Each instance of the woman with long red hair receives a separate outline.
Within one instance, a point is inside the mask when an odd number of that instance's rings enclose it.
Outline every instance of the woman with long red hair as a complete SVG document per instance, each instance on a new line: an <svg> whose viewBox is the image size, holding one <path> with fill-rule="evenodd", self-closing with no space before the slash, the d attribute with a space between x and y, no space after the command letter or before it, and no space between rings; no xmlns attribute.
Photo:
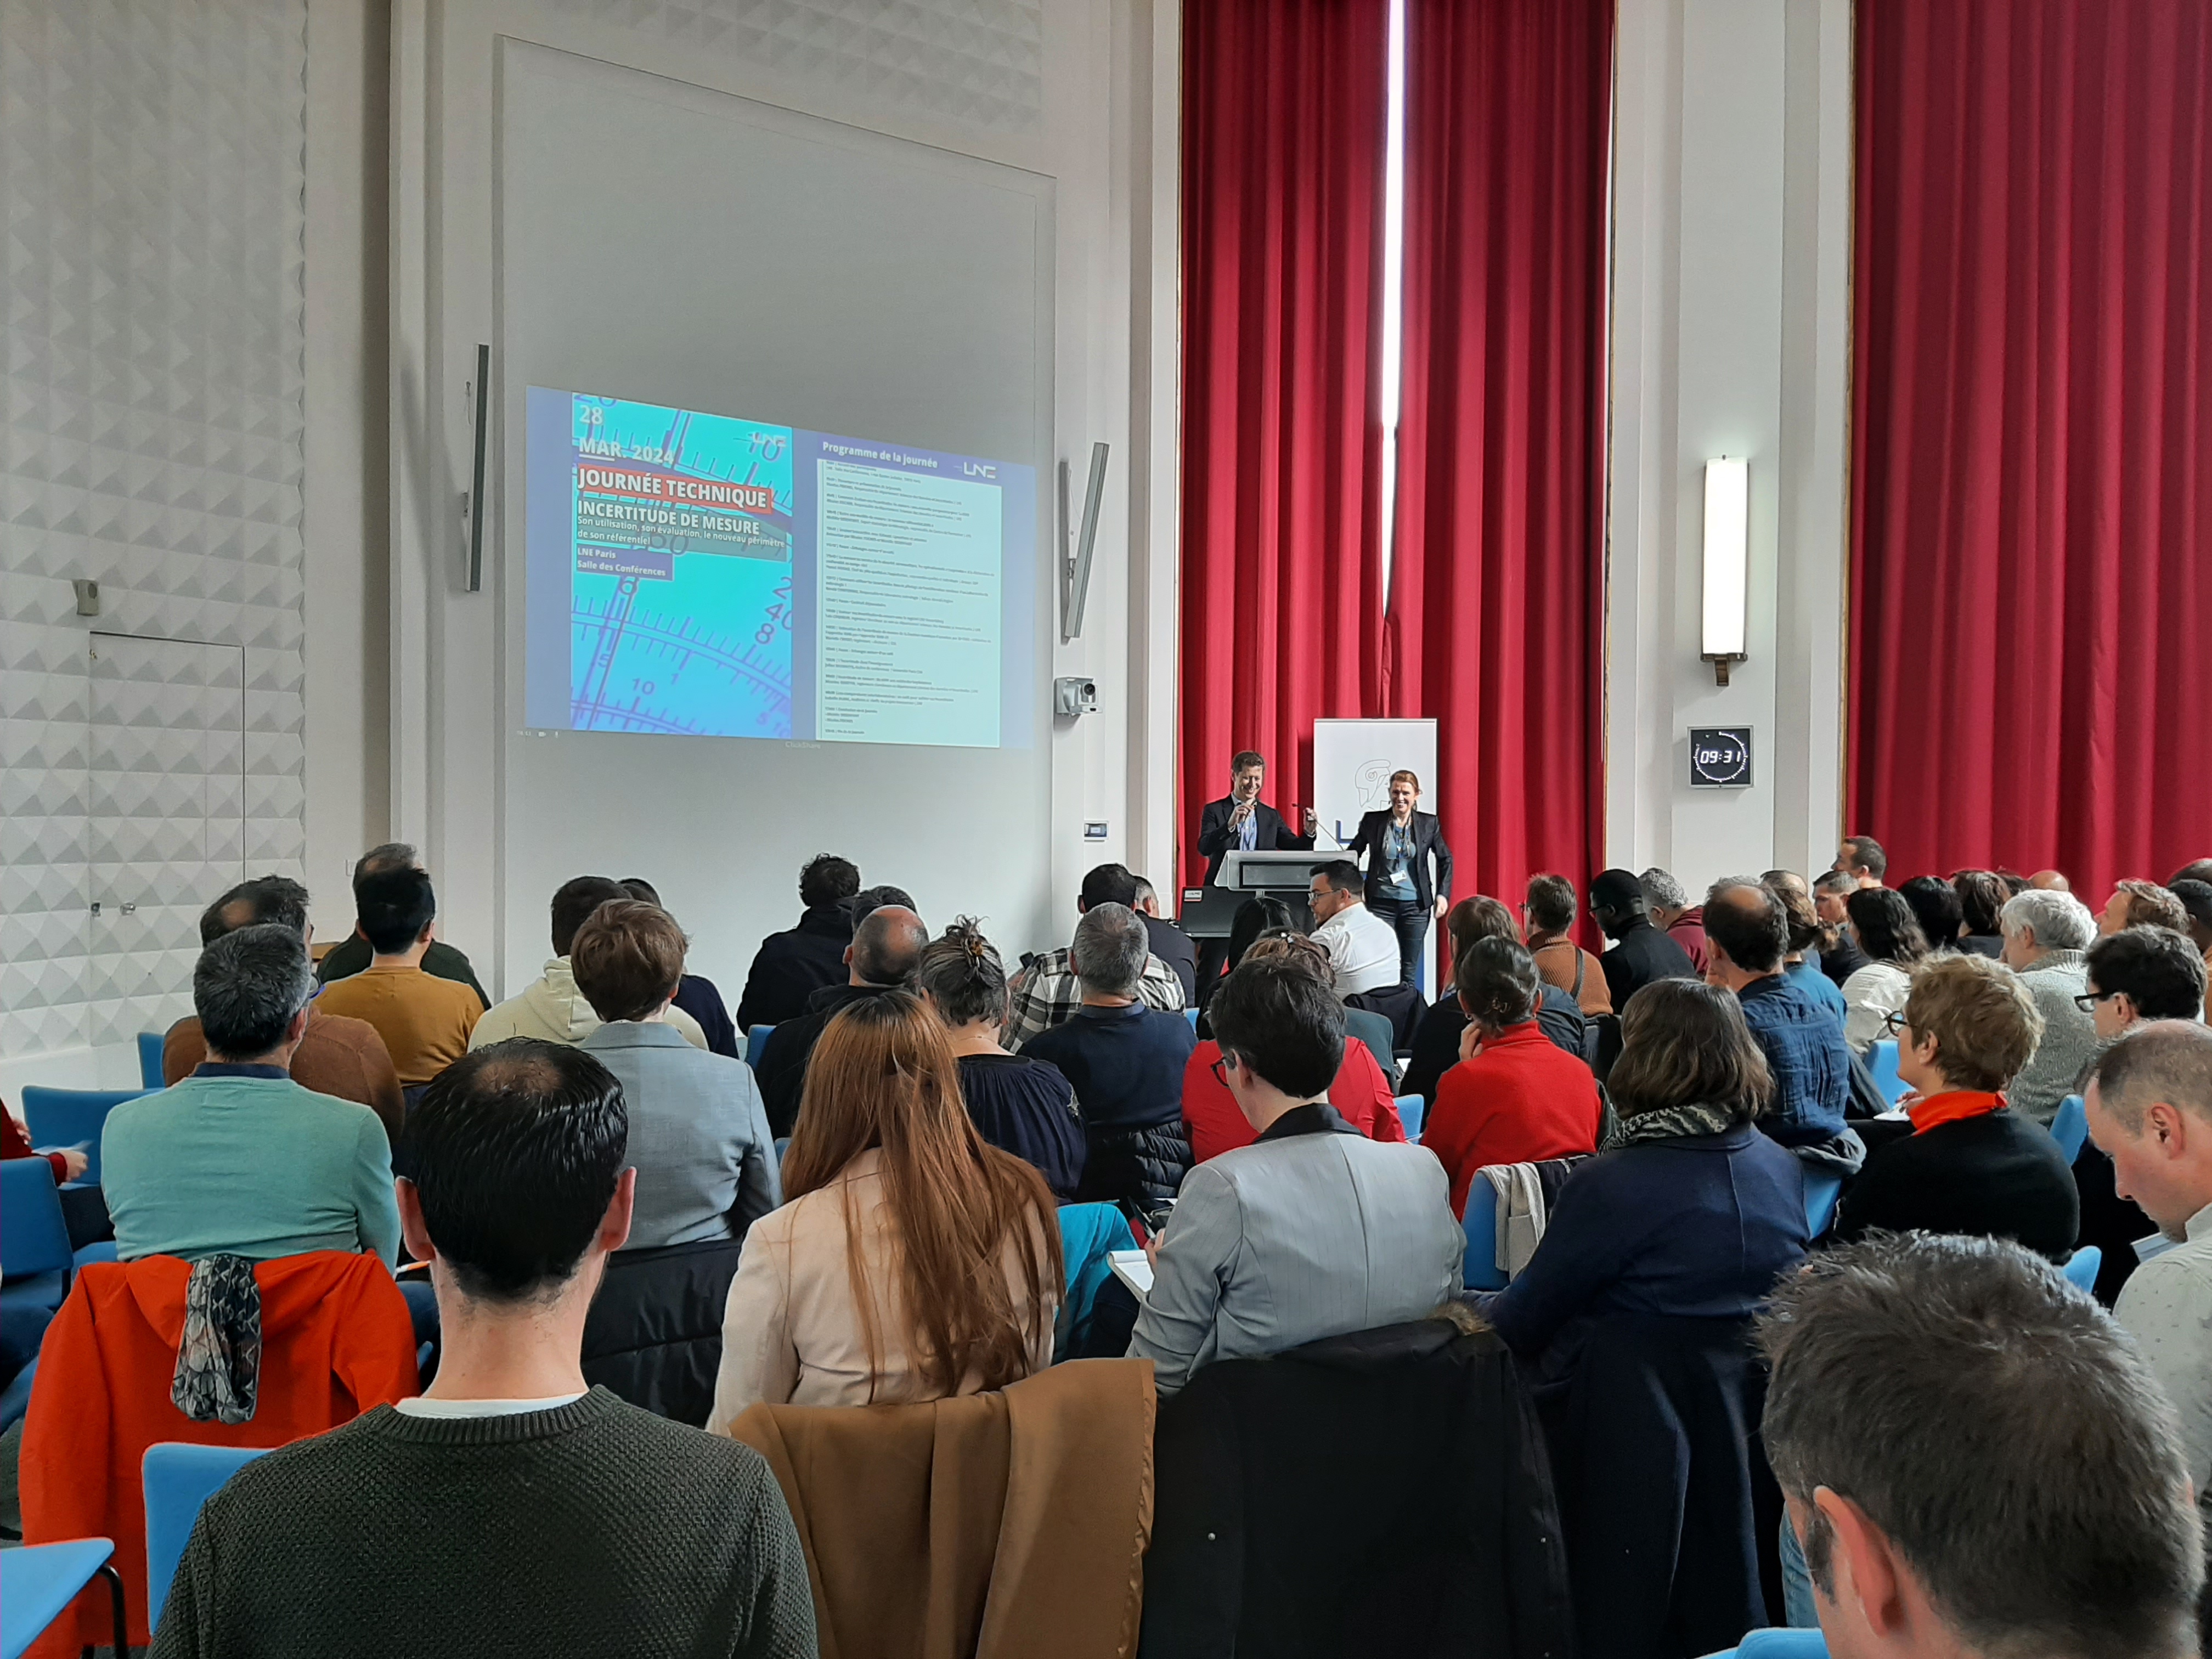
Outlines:
<svg viewBox="0 0 2212 1659"><path fill-rule="evenodd" d="M1064 1272L1054 1205L1042 1177L1028 1164L982 1141L963 1105L957 1066L942 1022L914 994L894 990L851 1004L830 1022L810 1060L800 1112L781 1170L787 1204L751 1224L726 1306L723 1352L708 1428L724 1433L753 1402L820 1405L917 1402L1003 1388L1049 1364Z"/></svg>

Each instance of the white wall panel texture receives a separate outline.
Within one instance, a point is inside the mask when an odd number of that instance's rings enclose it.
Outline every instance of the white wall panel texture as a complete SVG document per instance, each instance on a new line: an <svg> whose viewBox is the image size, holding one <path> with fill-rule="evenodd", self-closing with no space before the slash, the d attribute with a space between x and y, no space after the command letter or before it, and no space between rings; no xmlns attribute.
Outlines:
<svg viewBox="0 0 2212 1659"><path fill-rule="evenodd" d="M302 448L306 0L7 0L0 7L0 1060L113 1042L181 1010L196 938L191 921L224 871L300 872L303 813ZM92 629L232 648L118 651L95 699ZM96 622L76 616L72 577L100 583L103 611ZM222 819L236 802L235 828L211 842L209 812ZM121 932L121 903L140 906Z"/></svg>

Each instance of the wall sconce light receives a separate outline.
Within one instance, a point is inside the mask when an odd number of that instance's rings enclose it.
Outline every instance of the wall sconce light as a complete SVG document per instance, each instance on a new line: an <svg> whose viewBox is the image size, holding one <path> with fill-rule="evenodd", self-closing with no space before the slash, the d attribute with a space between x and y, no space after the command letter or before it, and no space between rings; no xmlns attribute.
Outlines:
<svg viewBox="0 0 2212 1659"><path fill-rule="evenodd" d="M1708 460L1705 469L1702 657L1714 664L1717 685L1729 684L1729 664L1745 660L1747 620L1747 524L1748 462L1744 459L1722 458Z"/></svg>

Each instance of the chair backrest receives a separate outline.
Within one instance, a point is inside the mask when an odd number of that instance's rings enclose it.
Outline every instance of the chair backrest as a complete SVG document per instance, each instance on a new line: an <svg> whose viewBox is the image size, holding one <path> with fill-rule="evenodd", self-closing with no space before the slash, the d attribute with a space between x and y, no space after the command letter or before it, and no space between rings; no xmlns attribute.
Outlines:
<svg viewBox="0 0 2212 1659"><path fill-rule="evenodd" d="M757 1070L769 1036L775 1028L773 1024L754 1024L746 1032L745 1063Z"/></svg>
<svg viewBox="0 0 2212 1659"><path fill-rule="evenodd" d="M1803 1182L1808 1237L1816 1240L1826 1233L1832 1221L1838 1204L1842 1181L1840 1176L1831 1172L1808 1169L1804 1171Z"/></svg>
<svg viewBox="0 0 2212 1659"><path fill-rule="evenodd" d="M2081 1095L2068 1095L2062 1102L2051 1126L2051 1133L2069 1165L2078 1158L2087 1139L2087 1127L2084 1099Z"/></svg>
<svg viewBox="0 0 2212 1659"><path fill-rule="evenodd" d="M142 1465L147 1525L148 1623L155 1627L201 1507L240 1467L264 1454L261 1449L162 1443L149 1446Z"/></svg>
<svg viewBox="0 0 2212 1659"><path fill-rule="evenodd" d="M1874 1042L1868 1052L1867 1064L1885 1099L1894 1108L1908 1091L1899 1074L1898 1044L1894 1039L1881 1038Z"/></svg>
<svg viewBox="0 0 2212 1659"><path fill-rule="evenodd" d="M1424 1124L1426 1102L1420 1094L1398 1096L1394 1103L1408 1142L1419 1143Z"/></svg>
<svg viewBox="0 0 2212 1659"><path fill-rule="evenodd" d="M0 1269L11 1277L71 1269L73 1257L51 1164L41 1157L0 1160Z"/></svg>
<svg viewBox="0 0 2212 1659"><path fill-rule="evenodd" d="M137 1034L137 1043L143 1086L149 1091L161 1089L166 1085L163 1057L166 1033L145 1031Z"/></svg>
<svg viewBox="0 0 2212 1659"><path fill-rule="evenodd" d="M2077 1249L2066 1263L2063 1270L2069 1281L2083 1291L2093 1292L2101 1266L2101 1248L2095 1245L2087 1245Z"/></svg>
<svg viewBox="0 0 2212 1659"><path fill-rule="evenodd" d="M106 1115L117 1105L150 1092L145 1089L115 1091L76 1091L26 1085L22 1091L23 1116L33 1145L44 1146L64 1146L88 1142L88 1166L81 1184L99 1185L100 1177L100 1139Z"/></svg>
<svg viewBox="0 0 2212 1659"><path fill-rule="evenodd" d="M1817 1629L1771 1628L1747 1632L1738 1646L1713 1656L1711 1659L1827 1659L1828 1651L1823 1633Z"/></svg>
<svg viewBox="0 0 2212 1659"><path fill-rule="evenodd" d="M1463 1262L1463 1285L1469 1290L1499 1290L1504 1288L1509 1279L1497 1261L1497 1194L1488 1179L1477 1170L1469 1182L1463 1224L1466 1243Z"/></svg>

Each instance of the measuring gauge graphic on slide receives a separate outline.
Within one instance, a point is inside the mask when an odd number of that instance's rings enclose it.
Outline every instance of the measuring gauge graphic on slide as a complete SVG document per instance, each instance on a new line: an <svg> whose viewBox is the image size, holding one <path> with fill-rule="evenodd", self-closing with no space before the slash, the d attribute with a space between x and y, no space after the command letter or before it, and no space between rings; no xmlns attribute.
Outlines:
<svg viewBox="0 0 2212 1659"><path fill-rule="evenodd" d="M577 730L787 738L792 732L793 433L787 427L580 394L574 398L574 503L570 603L570 725Z"/></svg>

